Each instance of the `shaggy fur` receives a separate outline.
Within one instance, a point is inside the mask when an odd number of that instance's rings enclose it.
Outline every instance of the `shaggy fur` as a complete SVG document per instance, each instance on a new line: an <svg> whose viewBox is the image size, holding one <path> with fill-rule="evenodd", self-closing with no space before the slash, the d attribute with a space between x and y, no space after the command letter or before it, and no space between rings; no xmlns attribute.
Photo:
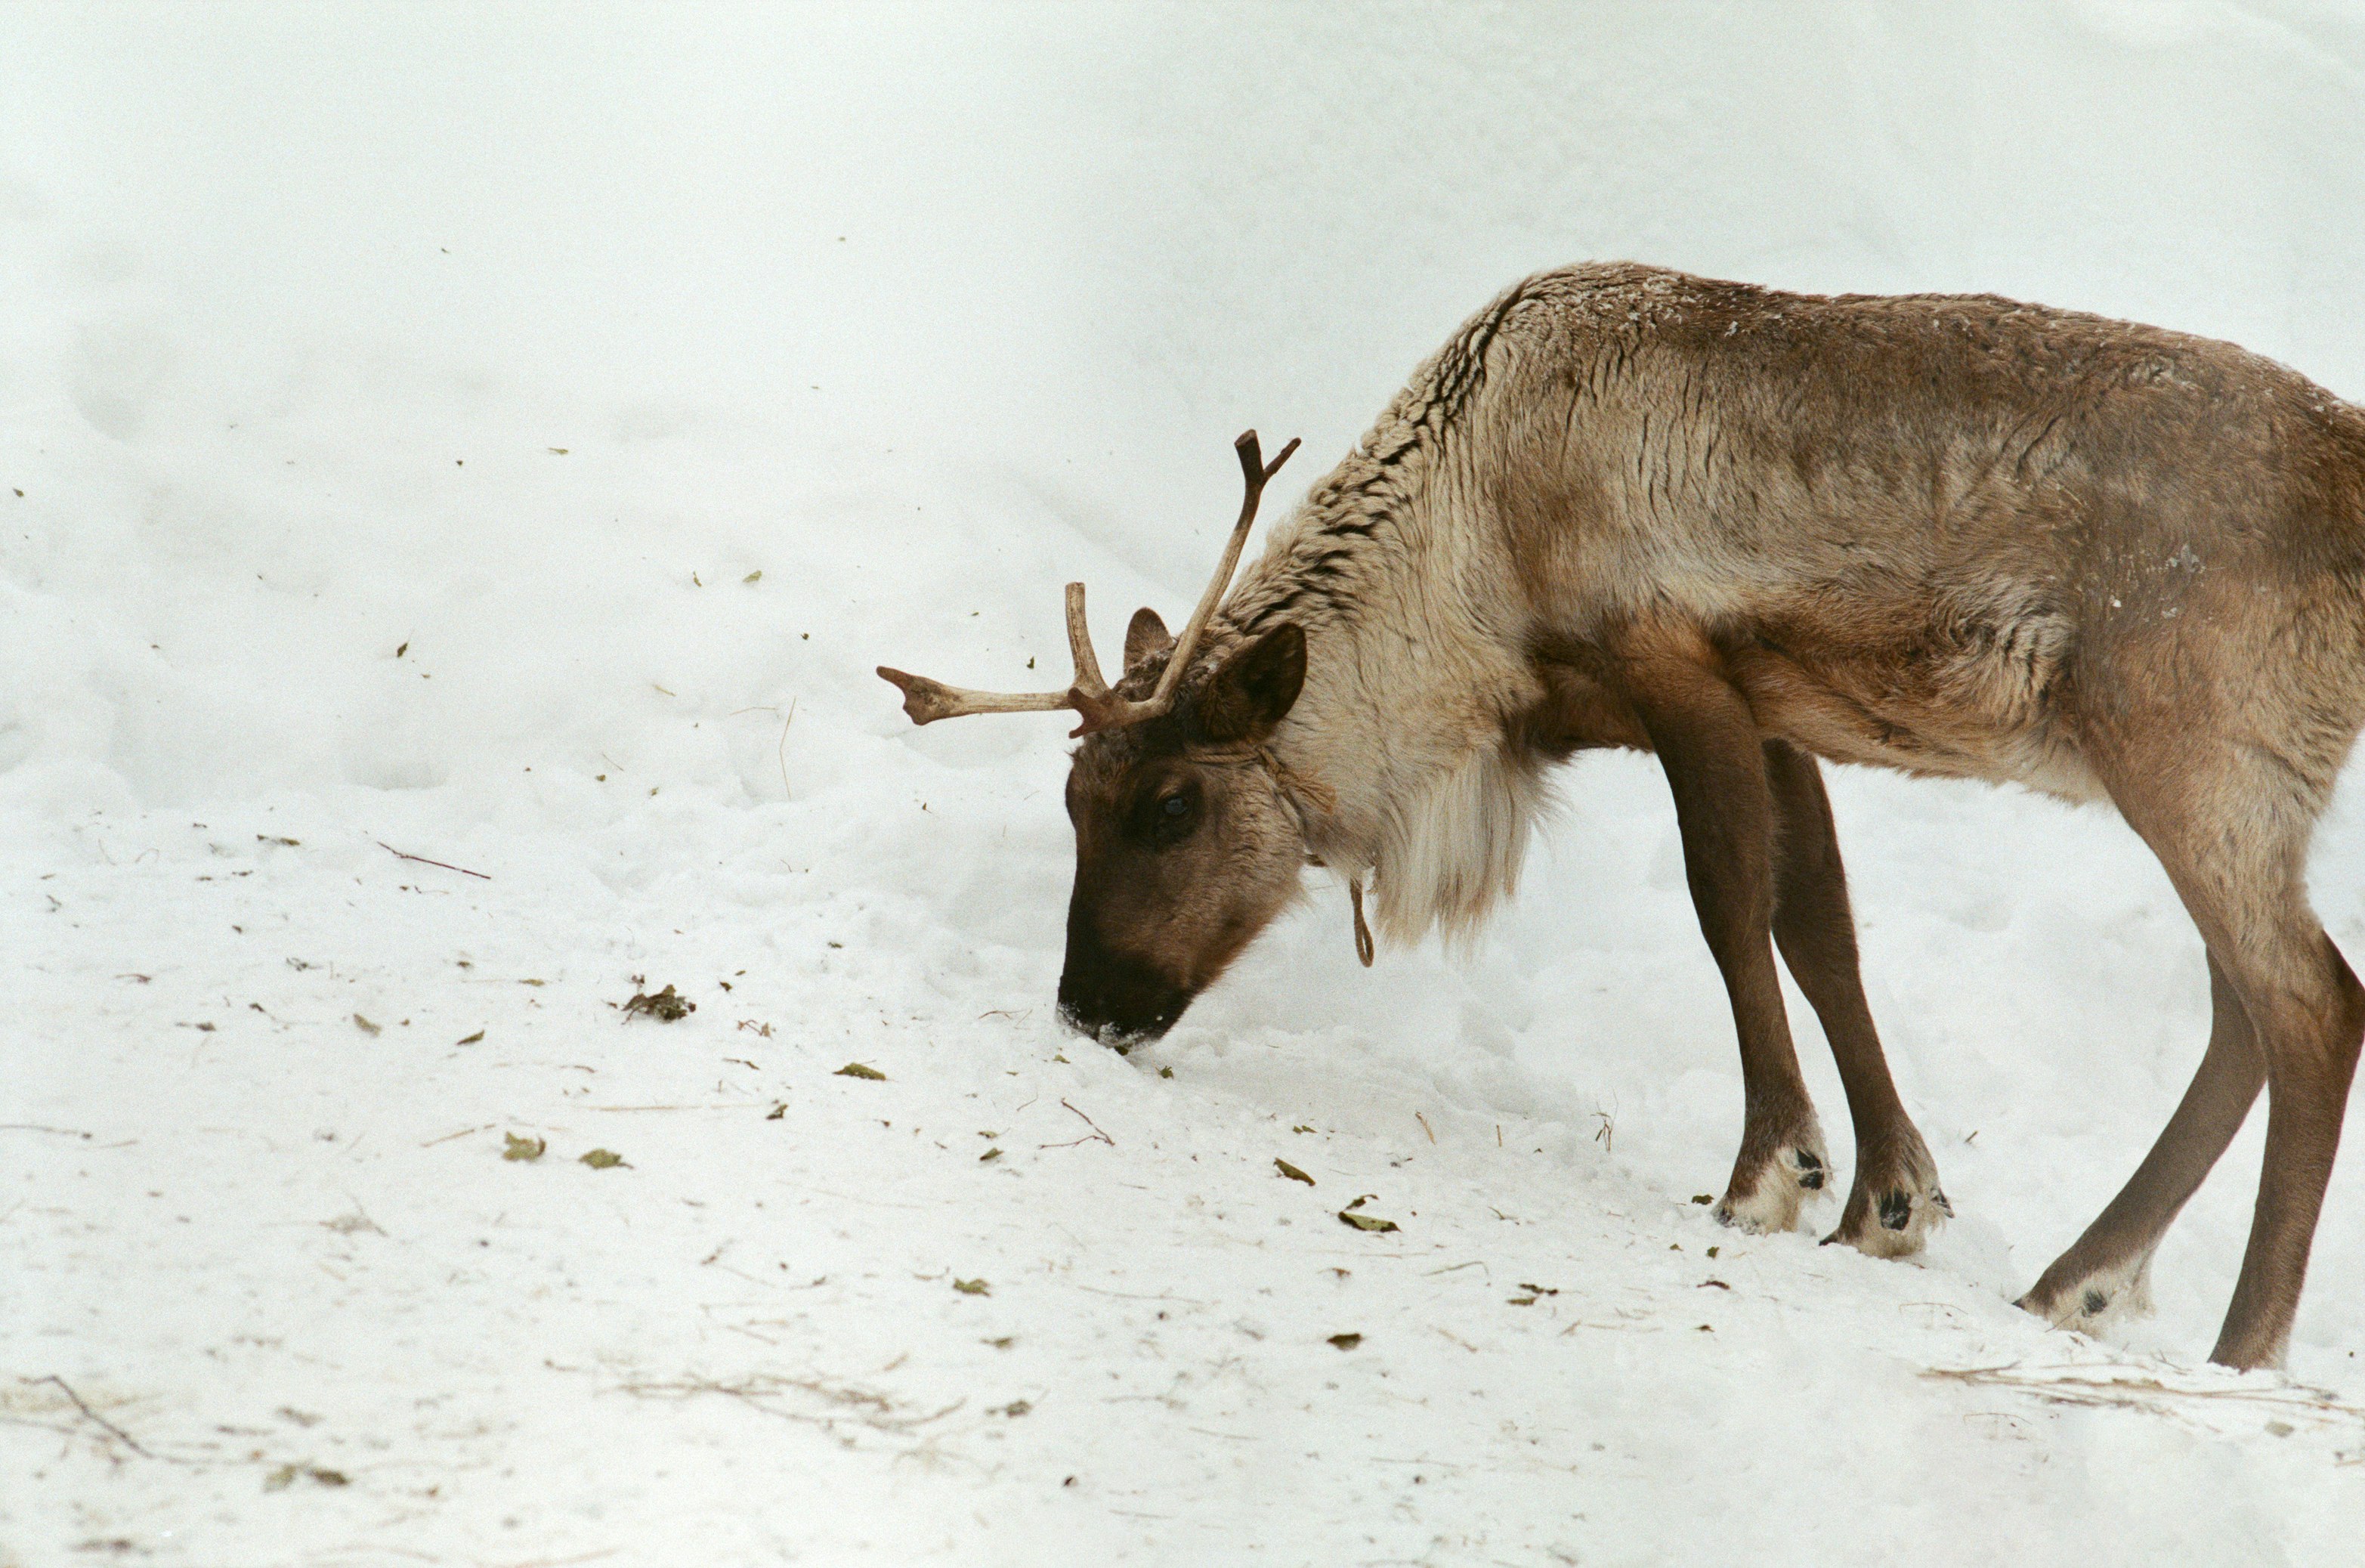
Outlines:
<svg viewBox="0 0 2365 1568"><path fill-rule="evenodd" d="M1128 892L1082 860L1070 930L1195 991L1281 906L1276 867L1303 855L1372 881L1380 932L1395 942L1471 930L1515 885L1551 765L1589 745L1650 749L1667 766L1702 925L1731 991L1749 1100L1742 1149L1721 1214L1784 1226L1822 1177L1821 1146L1782 1014L1774 944L1823 1017L1847 1081L1859 1166L1837 1238L1882 1253L1910 1250L1947 1207L1926 1148L1898 1103L1862 994L1843 873L1814 758L2001 781L2114 804L2159 856L2202 930L2221 979L2217 1037L2160 1150L2028 1302L2050 1316L2085 1277L2124 1284L2268 1082L2269 1152L2258 1223L2216 1357L2241 1366L2275 1361L2288 1331L2365 1021L2365 993L2323 934L2300 886L2306 843L2365 712L2365 414L2288 370L2226 343L1987 297L1802 297L1631 264L1546 272L1506 290L1421 367L1360 445L1315 487L1228 595L1182 687L1205 691L1283 627L1303 631L1303 689L1256 719L1276 774L1194 729L1188 701L1160 725L1087 740L1070 790L1081 834L1136 811L1143 777L1194 777L1215 811L1182 877L1145 869ZM1319 781L1320 803L1290 795L1283 777Z"/></svg>

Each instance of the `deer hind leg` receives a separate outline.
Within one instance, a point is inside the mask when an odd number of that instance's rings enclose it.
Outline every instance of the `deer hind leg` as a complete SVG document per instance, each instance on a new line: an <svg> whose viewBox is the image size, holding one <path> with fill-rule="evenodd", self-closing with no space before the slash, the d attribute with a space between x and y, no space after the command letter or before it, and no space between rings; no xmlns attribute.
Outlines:
<svg viewBox="0 0 2365 1568"><path fill-rule="evenodd" d="M2151 1257L2165 1232L2240 1128L2266 1080L2266 1067L2246 1009L2214 956L2209 961L2213 1011L2212 1033L2202 1062L2162 1135L2122 1191L2018 1304L2058 1326L2088 1330L2149 1311L2148 1275Z"/></svg>
<svg viewBox="0 0 2365 1568"><path fill-rule="evenodd" d="M1629 675L1631 696L1674 792L1690 889L1702 930L1727 985L1741 1050L1745 1101L1743 1138L1716 1217L1754 1232L1795 1229L1805 1198L1826 1186L1831 1166L1787 1024L1770 935L1775 902L1773 868L1774 810L1760 734L1738 692L1709 666L1675 656L1636 665Z"/></svg>
<svg viewBox="0 0 2365 1568"><path fill-rule="evenodd" d="M2365 991L2308 906L2303 878L2306 845L2328 784L2304 785L2302 770L2253 746L2212 756L2185 757L2113 796L2159 857L2247 1019L2270 1099L2266 1149L2253 1221L2237 1283L2212 1360L2238 1369L2281 1364L2298 1303L2316 1222L2337 1147L2347 1094L2365 1036ZM2227 1064L2213 1073L2204 1059L2204 1102L2160 1161L2174 1170L2206 1166L2207 1142L2232 1115L2247 1070L2229 1046Z"/></svg>
<svg viewBox="0 0 2365 1568"><path fill-rule="evenodd" d="M1767 741L1763 749L1777 818L1773 934L1783 959L1824 1026L1846 1092L1857 1151L1854 1182L1836 1229L1826 1238L1882 1257L1907 1256L1922 1249L1928 1230L1953 1212L1938 1182L1934 1160L1899 1098L1863 991L1854 923L1829 803L1815 759L1781 741Z"/></svg>

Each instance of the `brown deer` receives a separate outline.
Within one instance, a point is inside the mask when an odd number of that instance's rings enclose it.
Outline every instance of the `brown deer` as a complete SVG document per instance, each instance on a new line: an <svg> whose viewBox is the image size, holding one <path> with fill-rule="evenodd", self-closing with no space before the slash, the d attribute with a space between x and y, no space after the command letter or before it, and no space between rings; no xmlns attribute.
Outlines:
<svg viewBox="0 0 2365 1568"><path fill-rule="evenodd" d="M2312 832L2365 714L2365 414L2282 366L2225 343L1989 297L1810 297L1613 263L1540 274L1502 293L1420 368L1367 437L1310 494L1227 596L1224 590L1269 477L1252 431L1239 442L1248 495L1218 574L1178 639L1147 609L1134 616L1117 684L1103 680L1085 626L1082 585L1067 588L1074 680L1065 691L1017 697L965 692L886 668L916 723L966 712L1071 708L1082 716L1066 795L1078 848L1059 1007L1074 1025L1118 1045L1163 1032L1323 864L1350 880L1365 961L1362 886L1392 940L1467 929L1515 885L1548 767L1589 746L1654 752L1672 787L1696 911L1731 994L1746 1095L1741 1148L1717 1215L1750 1229L1788 1228L1832 1169L1788 1029L1774 959L1777 948L1832 1041L1856 1137L1855 1182L1832 1239L1885 1256L1913 1252L1947 1207L1929 1151L1898 1099L1862 990L1848 892L1817 759L2020 784L2116 808L2159 857L2207 946L2214 1020L2203 1061L2163 1135L2122 1192L2021 1302L2056 1323L2083 1327L2144 1305L2153 1249L2267 1086L2267 1151L2249 1242L2214 1360L2255 1368L2283 1357L2365 1028L2365 993L2308 905L2302 872Z"/></svg>

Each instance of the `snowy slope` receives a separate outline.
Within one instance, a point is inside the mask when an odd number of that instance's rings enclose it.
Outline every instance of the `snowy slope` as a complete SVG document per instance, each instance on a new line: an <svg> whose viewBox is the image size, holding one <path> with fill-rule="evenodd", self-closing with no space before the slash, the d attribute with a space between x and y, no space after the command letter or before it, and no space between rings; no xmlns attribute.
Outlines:
<svg viewBox="0 0 2365 1568"><path fill-rule="evenodd" d="M2161 1249L2158 1316L2111 1344L2048 1331L2007 1305L2112 1193L2168 1115L2207 1031L2201 950L2158 871L2114 819L2015 794L1834 773L1875 1012L1960 1216L1920 1265L1720 1231L1695 1203L1727 1170L1741 1104L1728 1011L1691 916L1664 787L1645 760L1581 761L1518 904L1469 956L1420 949L1355 966L1342 894L1324 884L1161 1044L1118 1059L1049 1018L1069 866L1056 718L909 728L874 663L1014 686L1062 655L1057 584L1088 579L1107 638L1131 604L1185 605L1235 504L1232 434L1305 435L1290 500L1463 315L1526 269L1622 255L1796 287L1990 289L2231 337L2365 396L2365 24L2329 6L2031 8L66 9L0 17L0 1563L982 1562L2348 1562L2365 1506L2365 1183L2353 1148L2336 1174L2287 1379L2202 1367L2239 1258L2259 1148L2252 1126ZM2313 868L2326 924L2365 952L2365 844L2349 787ZM1845 1118L1810 1013L1792 1001L1827 1127ZM677 1023L623 1017L617 1003L671 983L699 1009Z"/></svg>

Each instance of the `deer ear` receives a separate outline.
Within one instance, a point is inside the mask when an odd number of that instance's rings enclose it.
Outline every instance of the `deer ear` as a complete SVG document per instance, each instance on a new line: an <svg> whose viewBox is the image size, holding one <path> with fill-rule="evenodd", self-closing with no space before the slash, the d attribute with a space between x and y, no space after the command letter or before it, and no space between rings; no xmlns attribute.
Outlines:
<svg viewBox="0 0 2365 1568"><path fill-rule="evenodd" d="M1174 635L1166 630L1166 622L1158 619L1158 612L1146 604L1133 612L1133 619L1125 628L1125 668L1139 669L1142 661L1153 654L1161 654L1174 645Z"/></svg>
<svg viewBox="0 0 2365 1568"><path fill-rule="evenodd" d="M1306 654L1304 631L1295 623L1283 623L1230 655L1209 681L1197 704L1198 723L1210 738L1220 742L1261 741L1291 709L1300 694L1305 680Z"/></svg>

